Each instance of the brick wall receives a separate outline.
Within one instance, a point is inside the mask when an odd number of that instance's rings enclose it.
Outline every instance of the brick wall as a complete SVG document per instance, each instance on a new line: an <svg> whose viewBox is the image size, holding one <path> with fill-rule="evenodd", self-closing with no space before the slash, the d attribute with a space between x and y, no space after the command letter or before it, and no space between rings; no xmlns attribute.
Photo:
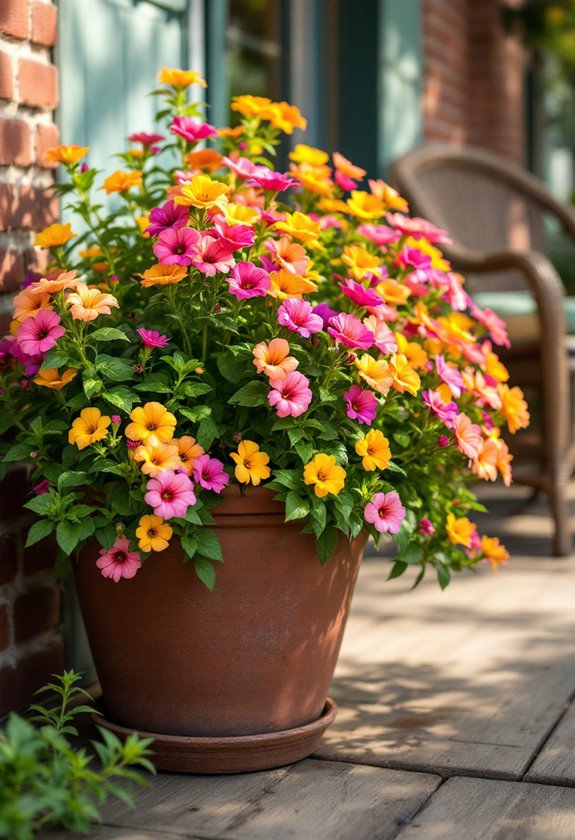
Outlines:
<svg viewBox="0 0 575 840"><path fill-rule="evenodd" d="M42 163L43 150L58 143L58 130L54 122L54 112L57 102L57 77L51 54L56 38L56 6L49 0L0 0L0 334L4 334L9 326L12 294L17 290L28 270L34 266L36 257L32 246L33 232L57 220L57 201L46 195L43 188L52 182L52 171ZM27 519L21 510L28 493L25 470L20 468L10 473L0 484L0 715L28 704L34 691L53 673L62 670L64 662L63 644L60 632L60 592L50 572L53 554L44 543L24 551L24 537Z"/></svg>
<svg viewBox="0 0 575 840"><path fill-rule="evenodd" d="M423 136L425 141L440 141L484 147L521 164L524 158L523 71L523 55L518 40L506 35L502 22L502 0L423 0Z"/></svg>

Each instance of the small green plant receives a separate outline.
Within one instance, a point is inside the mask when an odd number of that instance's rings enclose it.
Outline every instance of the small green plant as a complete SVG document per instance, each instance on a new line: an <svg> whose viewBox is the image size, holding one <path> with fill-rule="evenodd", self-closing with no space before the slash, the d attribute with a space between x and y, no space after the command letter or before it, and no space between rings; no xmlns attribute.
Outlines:
<svg viewBox="0 0 575 840"><path fill-rule="evenodd" d="M5 731L0 733L0 837L12 840L29 840L43 827L57 825L74 832L88 833L93 822L102 820L99 808L111 793L132 807L132 795L120 783L147 784L138 768L154 773L154 768L148 758L151 739L142 739L133 733L123 742L107 730L99 729L103 742L91 741L98 758L84 748L74 747L69 738L79 736L73 721L78 714L96 711L83 700L91 696L77 685L81 675L71 670L55 677L55 681L44 686L37 693L57 697L57 703L52 706L46 699L47 705L34 704L29 708L34 714L28 719L14 713L10 714Z"/></svg>

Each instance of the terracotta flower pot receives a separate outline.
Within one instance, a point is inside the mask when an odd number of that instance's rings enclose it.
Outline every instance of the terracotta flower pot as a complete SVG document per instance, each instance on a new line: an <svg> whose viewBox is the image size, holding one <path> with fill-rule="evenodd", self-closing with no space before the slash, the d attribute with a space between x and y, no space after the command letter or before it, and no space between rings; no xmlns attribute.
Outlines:
<svg viewBox="0 0 575 840"><path fill-rule="evenodd" d="M192 563L184 563L182 549L176 544L147 560L134 578L116 583L102 577L96 565L97 545L84 552L74 568L78 595L105 702L105 725L121 733L132 729L154 736L155 762L159 768L192 772L236 772L278 766L308 756L335 715L334 702L326 703L365 542L363 535L350 543L341 538L335 555L323 566L318 562L314 538L300 533L301 523L284 523L284 509L265 488L251 488L244 495L237 486L226 490L224 501L213 511L225 562L217 565L216 589L210 593L198 579Z"/></svg>

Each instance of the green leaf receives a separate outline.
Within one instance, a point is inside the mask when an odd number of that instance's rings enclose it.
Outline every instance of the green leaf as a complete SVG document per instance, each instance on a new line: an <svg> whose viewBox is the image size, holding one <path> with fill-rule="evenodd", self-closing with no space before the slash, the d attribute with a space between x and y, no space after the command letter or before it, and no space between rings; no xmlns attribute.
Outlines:
<svg viewBox="0 0 575 840"><path fill-rule="evenodd" d="M329 559L336 549L338 536L337 531L334 527L327 527L317 539L317 548L320 561L323 564Z"/></svg>
<svg viewBox="0 0 575 840"><path fill-rule="evenodd" d="M399 552L398 558L400 561L410 565L416 565L420 563L424 554L422 546L416 542L410 542Z"/></svg>
<svg viewBox="0 0 575 840"><path fill-rule="evenodd" d="M229 350L216 354L216 358L218 369L224 378L231 382L236 383L244 377L248 370L253 373L253 367L249 369L249 364L245 356L233 355L230 351L234 348L229 348Z"/></svg>
<svg viewBox="0 0 575 840"><path fill-rule="evenodd" d="M82 530L80 524L67 521L58 522L56 529L56 538L59 546L66 555L70 555L78 545L82 535Z"/></svg>
<svg viewBox="0 0 575 840"><path fill-rule="evenodd" d="M102 398L112 405L118 408L126 413L130 413L133 404L140 401L140 398L130 389L126 386L121 385L102 393Z"/></svg>
<svg viewBox="0 0 575 840"><path fill-rule="evenodd" d="M194 561L195 570L198 577L211 592L215 586L216 575L215 571L210 561L204 557L196 557Z"/></svg>
<svg viewBox="0 0 575 840"><path fill-rule="evenodd" d="M313 455L314 451L314 447L313 443L306 441L301 441L297 442L294 447L303 464L307 464L311 459Z"/></svg>
<svg viewBox="0 0 575 840"><path fill-rule="evenodd" d="M290 491L285 500L285 505L286 509L285 520L286 522L305 518L309 514L310 508L309 502L306 498L301 496L296 491Z"/></svg>
<svg viewBox="0 0 575 840"><path fill-rule="evenodd" d="M408 564L400 561L396 560L393 565L387 579L390 580L400 576L404 573L408 566Z"/></svg>
<svg viewBox="0 0 575 840"><path fill-rule="evenodd" d="M325 503L318 498L313 498L311 505L311 515L313 530L317 538L322 533L326 526L327 522L327 512Z"/></svg>
<svg viewBox="0 0 575 840"><path fill-rule="evenodd" d="M103 383L101 379L91 373L91 369L84 371L83 378L83 388L85 396L89 400L94 396L100 393L103 387Z"/></svg>
<svg viewBox="0 0 575 840"><path fill-rule="evenodd" d="M130 380L134 373L134 368L133 363L125 359L112 356L105 354L100 354L96 359L96 368L109 380L118 382Z"/></svg>
<svg viewBox="0 0 575 840"><path fill-rule="evenodd" d="M295 489L301 486L302 482L302 478L300 472L282 469L274 471L273 477L276 482L289 489Z"/></svg>
<svg viewBox="0 0 575 840"><path fill-rule="evenodd" d="M350 493L342 491L335 496L334 503L339 512L340 512L345 520L349 519L354 507L354 500Z"/></svg>
<svg viewBox="0 0 575 840"><path fill-rule="evenodd" d="M288 428L287 431L291 446L294 446L305 437L306 437L306 433L305 429L296 427L294 428Z"/></svg>
<svg viewBox="0 0 575 840"><path fill-rule="evenodd" d="M251 381L237 390L229 399L227 403L250 407L267 404L267 395L269 392L269 388L267 384L261 381Z"/></svg>
<svg viewBox="0 0 575 840"><path fill-rule="evenodd" d="M89 339L101 342L105 342L119 340L129 342L130 340L126 334L120 329L109 327L104 327L98 329L89 335Z"/></svg>
<svg viewBox="0 0 575 840"><path fill-rule="evenodd" d="M206 383L200 382L195 382L193 383L187 383L184 388L184 392L187 397L192 398L208 393L213 390L211 386Z"/></svg>
<svg viewBox="0 0 575 840"><path fill-rule="evenodd" d="M5 462L13 462L28 459L31 449L30 445L21 443L13 446L6 452L2 460Z"/></svg>
<svg viewBox="0 0 575 840"><path fill-rule="evenodd" d="M189 559L193 558L197 551L198 547L198 542L195 537L195 535L188 535L184 534L181 538L181 543L185 553Z"/></svg>
<svg viewBox="0 0 575 840"><path fill-rule="evenodd" d="M33 498L26 503L24 507L42 516L45 515L55 502L54 496L50 493L44 493Z"/></svg>
<svg viewBox="0 0 575 840"><path fill-rule="evenodd" d="M223 562L223 558L221 546L215 532L204 529L196 531L195 535L198 545L198 553L212 560Z"/></svg>
<svg viewBox="0 0 575 840"><path fill-rule="evenodd" d="M398 443L402 448L408 448L411 442L410 435L404 432L398 431L393 433L392 437L394 441Z"/></svg>
<svg viewBox="0 0 575 840"><path fill-rule="evenodd" d="M449 584L451 579L451 574L449 570L446 566L442 564L438 564L436 569L437 573L438 582L442 590L446 588Z"/></svg>
<svg viewBox="0 0 575 840"><path fill-rule="evenodd" d="M54 524L51 520L43 519L33 524L28 532L25 548L31 546L48 536L54 529Z"/></svg>
<svg viewBox="0 0 575 840"><path fill-rule="evenodd" d="M200 405L193 408L180 407L176 410L185 417L195 423L211 415L212 411L211 407L204 405Z"/></svg>
<svg viewBox="0 0 575 840"><path fill-rule="evenodd" d="M134 386L134 390L151 393L173 393L173 386L169 384L168 377L163 374L157 373L153 373L141 382Z"/></svg>
<svg viewBox="0 0 575 840"><path fill-rule="evenodd" d="M209 450L214 440L218 434L218 427L212 419L211 417L206 417L200 421L197 432L196 437L197 442L205 451Z"/></svg>
<svg viewBox="0 0 575 840"><path fill-rule="evenodd" d="M58 478L57 483L58 491L62 492L63 490L74 487L84 485L90 485L90 477L88 473L83 471L75 471L71 470L69 471L64 471Z"/></svg>
<svg viewBox="0 0 575 840"><path fill-rule="evenodd" d="M67 364L69 360L68 354L53 348L48 352L43 361L41 367L42 370L46 369L59 368Z"/></svg>

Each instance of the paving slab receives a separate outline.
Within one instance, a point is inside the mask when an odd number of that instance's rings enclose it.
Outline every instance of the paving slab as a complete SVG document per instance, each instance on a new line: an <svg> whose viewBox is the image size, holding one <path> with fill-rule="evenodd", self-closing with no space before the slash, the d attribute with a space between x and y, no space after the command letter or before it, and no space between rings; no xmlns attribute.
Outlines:
<svg viewBox="0 0 575 840"><path fill-rule="evenodd" d="M570 786L575 786L575 705L572 701L568 708L525 776L527 780Z"/></svg>
<svg viewBox="0 0 575 840"><path fill-rule="evenodd" d="M575 789L533 784L486 779L453 777L446 781L414 819L398 833L397 840L572 840L575 836Z"/></svg>
<svg viewBox="0 0 575 840"><path fill-rule="evenodd" d="M158 837L178 837L226 840L280 840L308 838L321 840L392 840L401 826L410 820L428 800L442 781L437 776L315 760L310 759L279 770L235 776L183 776L164 774L153 780L151 788L138 795L136 810L130 810L121 804L108 805L104 810L104 823L93 836L102 840L153 840ZM44 840L57 840L70 836L64 832L47 833Z"/></svg>

